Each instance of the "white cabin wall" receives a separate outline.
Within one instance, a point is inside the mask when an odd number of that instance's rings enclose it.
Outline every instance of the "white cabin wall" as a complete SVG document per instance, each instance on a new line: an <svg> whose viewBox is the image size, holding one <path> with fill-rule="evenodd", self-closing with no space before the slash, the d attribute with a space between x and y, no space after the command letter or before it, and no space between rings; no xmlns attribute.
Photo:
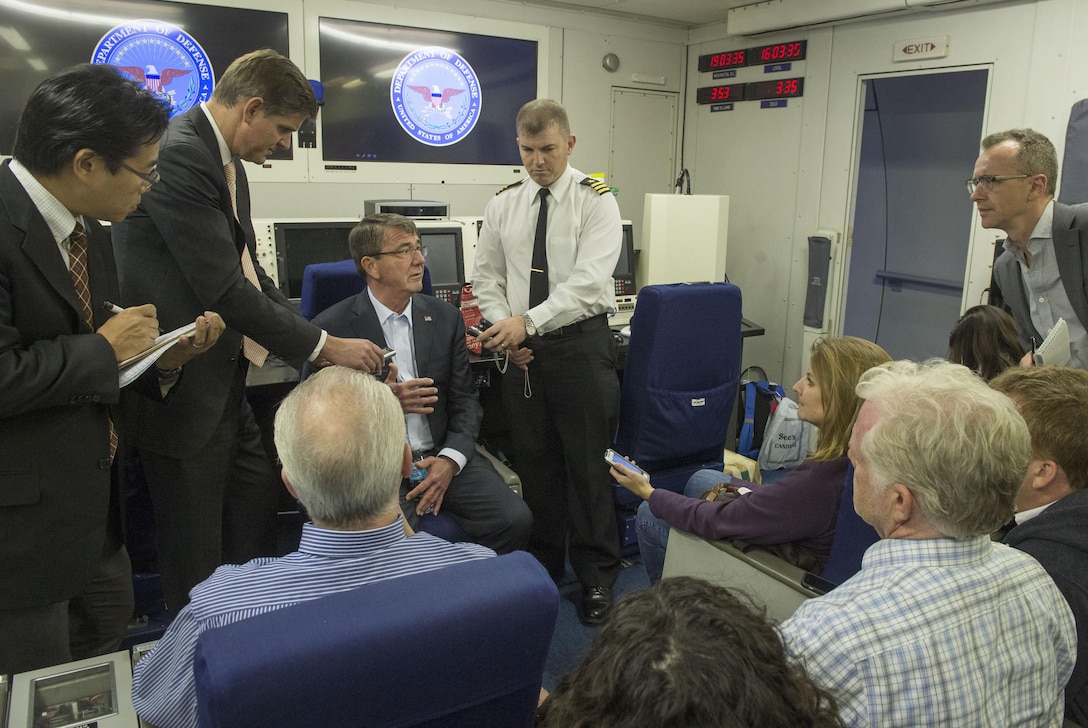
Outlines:
<svg viewBox="0 0 1088 728"><path fill-rule="evenodd" d="M1063 154L1065 126L1071 104L1088 94L1083 68L1088 68L1088 52L1082 40L1088 33L1088 7L1077 0L1039 0L1005 3L954 10L906 13L881 19L813 29L777 32L755 37L728 37L723 26L693 30L690 51L685 155L696 193L731 195L728 275L743 288L745 315L766 327L767 336L746 341L744 363L762 365L771 377L790 384L800 376L808 357L802 323L807 267L807 236L819 228L841 232L830 277L841 276L849 232L859 76L972 66L990 68L990 89L984 134L1015 126L1030 126L1048 135ZM808 39L807 60L793 66L805 76L805 95L785 109L759 110L757 102L747 102L731 112L712 113L694 103L694 88L718 83L695 69L698 55L796 39ZM993 240L1000 235L977 226L962 232L973 240L963 307L977 303L988 283ZM950 54L945 58L918 62L892 63L894 42L942 35L950 35ZM826 317L831 334L837 333L842 320L833 279Z"/></svg>
<svg viewBox="0 0 1088 728"><path fill-rule="evenodd" d="M613 85L678 91L682 89L687 30L584 13L525 6L516 3L470 0L455 3L426 0L369 0L362 2L346 1L334 4L335 11L354 19L431 26L454 14L469 32L487 33L485 29L474 29L477 19L509 21L547 27L549 54L547 63L548 95L565 103L577 141L571 164L588 173L608 170L611 89ZM327 182L268 182L251 179L254 218L341 217L362 214L364 199L434 199L449 202L455 216L481 215L485 204L501 186L493 184L446 183L421 169L418 179L387 184L379 178L347 183ZM316 14L329 14L329 1L302 0L306 21ZM644 84L629 81L632 70L666 77L668 85ZM610 51L621 57L621 70L611 74L602 67L601 58ZM511 128L509 144L515 146L516 131ZM253 0L252 7L261 7L259 0ZM316 55L307 48L306 58ZM314 152L311 165L320 157Z"/></svg>
<svg viewBox="0 0 1088 728"><path fill-rule="evenodd" d="M800 376L808 355L802 322L807 266L807 235L818 229L839 231L826 317L830 333L837 333L841 320L835 276L841 277L848 245L859 75L984 66L992 70L985 133L1015 126L1032 126L1049 135L1062 153L1066 118L1071 104L1088 93L1088 43L1088 4L1080 0L1024 0L951 10L907 13L870 21L744 37L729 37L725 23L686 31L670 26L494 0L469 0L454 5L446 0L342 0L362 20L376 7L383 23L393 11L407 24L428 25L428 19L453 15L470 24L495 20L532 24L545 28L548 41L547 92L567 105L578 141L572 163L585 172L607 171L610 139L610 96L614 86L680 92L683 102L677 157L691 172L693 193L730 195L729 276L744 290L744 315L765 327L767 335L746 341L744 363L762 365L771 377L789 384ZM455 215L478 215L497 188L494 184L447 184L422 172L419 176L394 183L366 178L353 183L256 181L253 185L254 217L338 217L361 214L363 199L404 197L450 201ZM741 102L734 111L714 113L694 102L696 87L715 83L696 70L698 55L800 38L809 40L807 59L794 65L795 75L805 76L805 94L782 109L759 110L757 102ZM976 303L987 284L991 245L997 234L976 226L962 233L973 238L964 305ZM893 42L949 34L950 56L930 62L892 63ZM600 63L608 51L621 57L620 71L608 73ZM298 0L305 18L332 0ZM632 82L632 72L665 78L665 85ZM762 68L753 67L739 81L762 79ZM258 8L260 0L240 0Z"/></svg>

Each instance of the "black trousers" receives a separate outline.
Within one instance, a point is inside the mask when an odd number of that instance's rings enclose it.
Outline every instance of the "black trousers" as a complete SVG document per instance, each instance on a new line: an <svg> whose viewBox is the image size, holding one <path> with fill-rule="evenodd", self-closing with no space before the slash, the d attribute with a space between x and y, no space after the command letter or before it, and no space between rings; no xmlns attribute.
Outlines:
<svg viewBox="0 0 1088 728"><path fill-rule="evenodd" d="M134 608L131 572L127 553L123 545L112 544L107 547L88 584L77 594L66 600L36 607L0 611L0 674L23 672L114 652L119 649Z"/></svg>
<svg viewBox="0 0 1088 728"><path fill-rule="evenodd" d="M568 538L570 563L582 586L612 586L620 569L620 550L611 481L603 453L610 447L618 418L620 386L616 372L617 346L604 316L588 321L576 330L557 335L532 337L523 345L533 349L534 359L529 365L528 383L531 396L526 397L526 376L512 365L503 378L503 397L510 422L513 447L510 457L522 481L524 498L534 517L529 550L554 575L562 574Z"/></svg>
<svg viewBox="0 0 1088 728"><path fill-rule="evenodd" d="M244 383L232 389L232 396L212 436L203 448L195 450L179 442L176 458L141 450L140 454L147 480L154 512L158 563L168 610L174 615L189 601L188 593L191 588L208 577L220 564L243 563L256 557L276 555L276 512L282 485L265 450L252 410L244 395Z"/></svg>
<svg viewBox="0 0 1088 728"><path fill-rule="evenodd" d="M501 554L524 549L529 541L532 524L532 515L526 504L506 483L487 458L474 453L460 473L453 478L443 497L440 513L449 515L473 542L486 546ZM406 478L401 485L401 505L403 514L414 530L419 530L420 521L415 512L416 502L405 500L404 496L413 487Z"/></svg>

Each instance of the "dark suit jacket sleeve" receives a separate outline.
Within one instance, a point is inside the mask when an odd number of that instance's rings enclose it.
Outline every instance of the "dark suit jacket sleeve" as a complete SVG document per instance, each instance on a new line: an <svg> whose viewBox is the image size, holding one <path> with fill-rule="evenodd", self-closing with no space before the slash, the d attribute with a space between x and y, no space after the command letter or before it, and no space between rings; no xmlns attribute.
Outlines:
<svg viewBox="0 0 1088 728"><path fill-rule="evenodd" d="M131 245L140 245L139 230L149 231L150 222L202 309L219 312L229 327L253 339L298 367L310 356L320 337L320 331L288 307L286 300L267 275L259 274L262 290L258 291L243 275L239 259L244 241L252 236L249 208L248 183L241 169L238 179L238 205L243 224L234 220L224 174L209 145L190 127L175 122L160 149L158 168L163 181L145 194L142 201L143 223L139 211L128 223L134 227ZM190 121L207 123L202 111L198 107L189 112ZM178 325L203 311L187 311L178 323L166 321L165 326Z"/></svg>
<svg viewBox="0 0 1088 728"><path fill-rule="evenodd" d="M77 312L78 303L69 274L45 221L30 207L32 203L5 167L3 174L4 195L21 195L18 201L26 207L25 231L0 222L0 336L0 418L77 404L115 404L120 399L116 357L106 338L92 333ZM108 239L95 222L88 223L88 269L92 300L117 296L116 271ZM96 320L96 328L104 321Z"/></svg>
<svg viewBox="0 0 1088 728"><path fill-rule="evenodd" d="M436 448L448 447L459 451L469 460L473 455L483 413L473 382L464 339L463 319L457 309L430 296L418 294L413 297L413 326L418 377L432 377L438 390L439 399L428 421ZM386 345L384 335L366 291L333 305L314 318L313 322L333 335L349 338L366 338L380 346Z"/></svg>
<svg viewBox="0 0 1088 728"><path fill-rule="evenodd" d="M1082 324L1088 324L1088 253L1085 249L1088 244L1088 204L1069 206L1055 202L1053 215L1052 236L1055 258L1068 299ZM1036 330L1030 316L1030 310L1018 260L1010 253L1006 251L996 257L992 273L990 303L1000 306L1011 314L1017 322L1022 346L1027 350L1030 346L1030 336L1040 342L1045 334Z"/></svg>
<svg viewBox="0 0 1088 728"><path fill-rule="evenodd" d="M419 364L422 376L434 378L439 390L439 406L428 418L436 448L449 447L463 454L467 460L473 456L482 418L482 410L473 381L469 362L462 316L458 310L441 301L428 296L416 295L413 299L423 313L429 312L439 325L432 338L431 357L427 362ZM420 332L425 330L417 325L417 351Z"/></svg>
<svg viewBox="0 0 1088 728"><path fill-rule="evenodd" d="M6 164L0 167L0 586L0 610L56 603L78 592L90 577L107 544L112 481L108 458L110 406L120 397L116 357L108 342L85 322L66 267L50 230ZM88 220L87 264L93 302L117 296L117 277L108 239L97 224ZM98 309L96 327L104 321L105 313Z"/></svg>

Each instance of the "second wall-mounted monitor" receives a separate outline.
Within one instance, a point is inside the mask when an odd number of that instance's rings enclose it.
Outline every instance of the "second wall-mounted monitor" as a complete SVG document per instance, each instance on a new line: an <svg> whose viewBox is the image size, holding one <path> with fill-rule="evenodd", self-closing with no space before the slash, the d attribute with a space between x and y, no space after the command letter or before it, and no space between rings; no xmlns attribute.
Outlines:
<svg viewBox="0 0 1088 728"><path fill-rule="evenodd" d="M319 116L320 158L311 163L311 177L325 181L352 181L360 177L379 177L385 182L432 177L437 180L499 184L515 181L522 170L516 140L516 114L522 105L546 93L546 27L452 16L439 13L412 14L411 21L423 19L434 27L409 26L405 13L368 15L366 20L329 16L351 6L336 5L324 12L318 2L316 31L308 31L309 37L315 36L320 77L325 89L325 103Z"/></svg>

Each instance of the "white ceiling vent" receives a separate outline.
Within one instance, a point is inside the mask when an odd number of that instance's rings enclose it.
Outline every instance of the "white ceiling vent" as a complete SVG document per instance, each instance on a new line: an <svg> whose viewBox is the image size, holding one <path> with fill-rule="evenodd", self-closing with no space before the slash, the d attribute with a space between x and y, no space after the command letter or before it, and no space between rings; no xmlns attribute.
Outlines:
<svg viewBox="0 0 1088 728"><path fill-rule="evenodd" d="M727 10L727 30L730 35L751 35L780 30L846 22L913 11L940 10L1009 1L1005 0L765 0Z"/></svg>

